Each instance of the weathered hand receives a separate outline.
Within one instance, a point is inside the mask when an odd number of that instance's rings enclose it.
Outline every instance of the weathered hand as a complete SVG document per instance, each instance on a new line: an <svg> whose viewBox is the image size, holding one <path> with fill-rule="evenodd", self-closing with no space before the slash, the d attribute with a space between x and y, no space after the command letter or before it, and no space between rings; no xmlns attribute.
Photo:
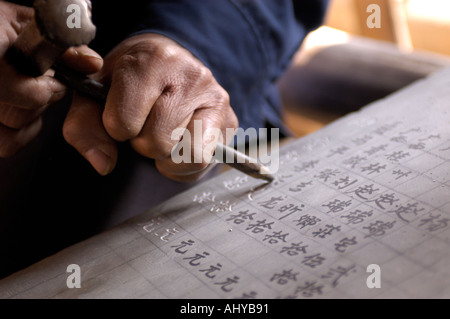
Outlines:
<svg viewBox="0 0 450 319"><path fill-rule="evenodd" d="M29 21L33 18L34 10L30 8L16 5L2 1L0 1L0 157L7 157L13 155L37 136L42 126L41 115L49 106L63 98L66 92L66 87L51 76L51 72L35 78L21 74L6 61L5 56L8 49L14 42L18 35ZM86 47L69 49L62 58L67 65L85 73L95 73L102 67L102 58Z"/></svg>
<svg viewBox="0 0 450 319"><path fill-rule="evenodd" d="M117 159L117 148L116 141L129 141L134 149L143 156L154 159L158 170L167 177L180 181L190 181L200 178L209 164L209 159L204 157L201 163L187 163L175 164L171 158L172 149L178 144L179 140L172 140L172 132L178 128L186 128L193 134L194 121L201 120L203 132L212 128L220 129L224 137L226 128L236 128L238 124L237 118L230 105L228 94L217 82L208 68L204 65L187 50L175 42L161 35L149 33L132 37L119 44L105 59L104 68L93 77L110 87L105 107L81 96L76 96L66 119L63 130L66 141L78 150L100 174L106 175L114 169ZM204 140L202 147L211 146L210 141ZM192 154L194 154L194 143L192 143Z"/></svg>

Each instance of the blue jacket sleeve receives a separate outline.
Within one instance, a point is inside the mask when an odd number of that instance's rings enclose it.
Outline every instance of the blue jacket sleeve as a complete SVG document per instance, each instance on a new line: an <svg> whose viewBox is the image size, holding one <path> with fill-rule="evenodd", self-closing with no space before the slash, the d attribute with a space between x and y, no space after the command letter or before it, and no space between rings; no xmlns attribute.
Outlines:
<svg viewBox="0 0 450 319"><path fill-rule="evenodd" d="M98 29L96 44L98 50L108 50L123 37L144 32L154 32L168 36L186 48L210 68L217 80L230 94L231 104L236 113L243 128L253 127L258 128L264 127L268 124L275 127L282 127L280 118L281 105L276 86L276 81L289 64L292 56L296 51L307 33L320 25L326 6L326 0L170 0L138 1L128 0L126 8L118 7L115 12L110 1L93 0L94 16L99 18L97 23Z"/></svg>

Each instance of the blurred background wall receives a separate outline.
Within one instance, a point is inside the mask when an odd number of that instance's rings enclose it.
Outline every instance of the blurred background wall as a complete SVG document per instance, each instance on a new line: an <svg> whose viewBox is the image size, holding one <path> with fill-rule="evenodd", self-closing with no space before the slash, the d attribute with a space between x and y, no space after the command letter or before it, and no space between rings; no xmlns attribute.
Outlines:
<svg viewBox="0 0 450 319"><path fill-rule="evenodd" d="M302 136L311 133L337 118L350 112L355 111L371 102L384 97L419 79L450 65L450 0L331 0L323 26L309 35L295 57L292 66L279 83L285 108L285 122L296 136ZM369 10L373 4L379 6L380 20L380 28L370 28L367 22L373 12Z"/></svg>

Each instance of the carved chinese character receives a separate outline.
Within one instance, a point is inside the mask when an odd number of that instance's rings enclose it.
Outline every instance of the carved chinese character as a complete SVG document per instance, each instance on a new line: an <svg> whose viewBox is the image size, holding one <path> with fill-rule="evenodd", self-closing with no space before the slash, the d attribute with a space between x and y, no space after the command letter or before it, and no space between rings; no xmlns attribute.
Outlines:
<svg viewBox="0 0 450 319"><path fill-rule="evenodd" d="M225 221L232 221L236 224L240 224L246 221L247 220L253 220L253 216L257 213L253 213L249 214L249 210L245 210L247 211L242 211L238 212L238 215L230 215L230 217Z"/></svg>
<svg viewBox="0 0 450 319"><path fill-rule="evenodd" d="M286 212L288 213L278 219L281 220L297 212L301 212L304 207L303 203L299 208L298 205L290 204L280 207L278 211L282 213Z"/></svg>
<svg viewBox="0 0 450 319"><path fill-rule="evenodd" d="M230 285L231 286L238 283L240 278L237 276L233 276L232 278L228 277L225 281L221 282L217 282L213 284L218 285L222 286L221 287L221 290L225 292L231 292L233 288L231 287L230 289Z"/></svg>
<svg viewBox="0 0 450 319"><path fill-rule="evenodd" d="M362 167L361 168L361 172L369 172L366 174L370 175L375 173L379 173L384 169L386 169L386 165L380 165L380 163L377 163L373 164L369 164L368 166Z"/></svg>
<svg viewBox="0 0 450 319"><path fill-rule="evenodd" d="M158 232L159 233L154 233L155 236L159 236L162 241L168 242L170 237L171 237L180 231L179 230L179 229L175 227L176 228L169 228L165 230L162 234Z"/></svg>
<svg viewBox="0 0 450 319"><path fill-rule="evenodd" d="M421 142L414 144L409 144L408 147L409 149L416 150L421 150L425 149L426 145L425 143Z"/></svg>
<svg viewBox="0 0 450 319"><path fill-rule="evenodd" d="M297 286L294 292L294 296L298 296L300 294L304 297L312 297L316 295L321 295L323 290L324 286L319 284L315 281L311 282L307 281L302 285Z"/></svg>
<svg viewBox="0 0 450 319"><path fill-rule="evenodd" d="M397 176L396 179L397 180L402 179L400 178L406 177L413 172L409 171L405 172L399 169L398 170L394 170L392 173L392 175Z"/></svg>
<svg viewBox="0 0 450 319"><path fill-rule="evenodd" d="M345 165L349 166L353 169L359 164L367 160L367 158L365 157L358 156L354 156L348 159L343 161L342 163Z"/></svg>
<svg viewBox="0 0 450 319"><path fill-rule="evenodd" d="M397 143L406 144L407 142L407 137L403 135L400 135L398 136L393 137L389 140Z"/></svg>
<svg viewBox="0 0 450 319"><path fill-rule="evenodd" d="M347 277L350 273L351 272L356 272L355 265L351 265L353 266L345 267L341 266L330 268L330 269L327 273L327 274L321 276L322 279L331 279L331 285L332 287L336 287L338 285L339 281L342 277Z"/></svg>
<svg viewBox="0 0 450 319"><path fill-rule="evenodd" d="M335 250L341 253L344 253L349 246L357 244L356 237L355 235L354 237L350 238L347 237L340 240L339 242L335 243Z"/></svg>
<svg viewBox="0 0 450 319"><path fill-rule="evenodd" d="M217 265L210 265L210 267L206 269L200 269L199 272L204 272L206 277L210 278L212 279L216 277L216 275L212 273L222 270L222 265L219 263L215 264Z"/></svg>
<svg viewBox="0 0 450 319"><path fill-rule="evenodd" d="M211 212L220 213L228 212L233 210L233 208L236 204L237 203L233 203L228 200L226 201L220 201L220 202L213 205L210 209Z"/></svg>
<svg viewBox="0 0 450 319"><path fill-rule="evenodd" d="M286 246L281 249L280 253L285 253L289 256L295 256L299 254L300 253L306 254L306 247L307 249L308 245L303 245L302 246L303 242L299 242L297 243L291 243L291 245L290 246Z"/></svg>
<svg viewBox="0 0 450 319"><path fill-rule="evenodd" d="M358 182L358 179L352 180L351 181L349 176L344 177L346 178L341 178L333 182L332 184L336 186L341 190L346 188Z"/></svg>
<svg viewBox="0 0 450 319"><path fill-rule="evenodd" d="M388 205L392 206L395 202L399 201L399 199L397 199L396 200L394 192L389 194L381 194L378 198L371 200L367 201L370 202L374 202L379 208L383 209L387 208L384 206Z"/></svg>
<svg viewBox="0 0 450 319"><path fill-rule="evenodd" d="M304 173L302 172L307 172L311 169L315 168L315 166L320 162L317 160L314 161L304 162L299 165L301 166L294 166L294 171L297 172Z"/></svg>
<svg viewBox="0 0 450 319"><path fill-rule="evenodd" d="M363 152L367 154L370 156L371 156L379 152L384 151L385 151L388 145L389 144L383 144L381 145L372 147L372 148L366 151Z"/></svg>
<svg viewBox="0 0 450 319"><path fill-rule="evenodd" d="M398 207L394 210L388 211L388 213L394 213L398 216L397 217L406 222L410 222L409 221L405 216L410 215L416 216L418 212L424 211L424 208L420 208L420 209L417 207L418 203L416 202L414 203L409 203L405 205L402 205Z"/></svg>
<svg viewBox="0 0 450 319"><path fill-rule="evenodd" d="M251 224L245 229L247 230L251 230L253 234L254 233L260 233L264 231L266 229L271 229L271 227L274 222L269 222L271 223L266 222L266 219L262 220L257 221L255 224Z"/></svg>
<svg viewBox="0 0 450 319"><path fill-rule="evenodd" d="M375 134L382 135L387 132L390 131L399 125L402 122L397 122L386 124L384 125L379 127L373 131Z"/></svg>
<svg viewBox="0 0 450 319"><path fill-rule="evenodd" d="M425 229L431 232L437 231L445 228L449 226L448 225L450 220L449 218L442 217L442 219L440 214L439 214L435 216L431 214L430 213L429 217L421 219L420 222L419 227L425 226Z"/></svg>
<svg viewBox="0 0 450 319"><path fill-rule="evenodd" d="M294 273L292 268L289 270L282 270L284 271L280 274L278 273L274 274L270 280L271 282L274 281L278 284L280 285L284 285L288 283L290 281L297 281L297 275L300 273Z"/></svg>
<svg viewBox="0 0 450 319"><path fill-rule="evenodd" d="M344 201L337 199L333 201L331 201L327 204L322 205L322 207L328 207L329 211L326 213L335 213L343 211L346 207L349 207L352 203L352 201L350 200Z"/></svg>
<svg viewBox="0 0 450 319"><path fill-rule="evenodd" d="M435 134L437 135L429 135L428 137L421 139L418 140L420 141L427 141L433 139L441 139L441 138L440 134Z"/></svg>
<svg viewBox="0 0 450 319"><path fill-rule="evenodd" d="M181 250L188 246L192 246L195 242L193 240L189 240L186 242L187 241L182 241L179 245L171 246L171 248L176 248L175 251L176 253L181 254L185 254L187 252L187 248L186 250Z"/></svg>
<svg viewBox="0 0 450 319"><path fill-rule="evenodd" d="M240 187L248 181L248 176L246 175L244 176L239 176L234 179L235 180L228 181L224 181L223 183L226 189L232 190Z"/></svg>
<svg viewBox="0 0 450 319"><path fill-rule="evenodd" d="M211 192L203 192L203 193L199 195L195 195L193 199L193 202L196 202L200 204L205 203L210 203L215 201L215 195Z"/></svg>
<svg viewBox="0 0 450 319"><path fill-rule="evenodd" d="M332 177L333 177L337 176L340 172L339 170L335 169L326 169L322 171L318 173L320 174L314 176L314 177L322 180L325 182L326 182Z"/></svg>
<svg viewBox="0 0 450 319"><path fill-rule="evenodd" d="M210 255L208 252L203 252L203 254L198 254L198 252L195 256L191 257L186 257L182 259L186 260L190 260L189 263L192 266L196 266L200 265L200 262L197 262L201 259L205 258Z"/></svg>
<svg viewBox="0 0 450 319"><path fill-rule="evenodd" d="M374 184L369 184L371 185L366 185L360 186L354 190L348 193L353 193L358 197L364 200L366 200L369 198L364 195L372 195L374 192L379 191L379 188L374 189Z"/></svg>
<svg viewBox="0 0 450 319"><path fill-rule="evenodd" d="M357 210L350 212L346 215L342 215L341 218L347 219L347 225L351 225L349 224L355 225L364 222L364 220L368 217L372 216L373 212L373 210L369 211L362 211L358 209Z"/></svg>
<svg viewBox="0 0 450 319"><path fill-rule="evenodd" d="M313 237L325 238L330 235L334 232L339 232L340 230L340 226L336 226L328 224L323 228L320 228L319 230L312 233L313 235Z"/></svg>
<svg viewBox="0 0 450 319"><path fill-rule="evenodd" d="M387 155L386 156L387 159L393 162L399 162L400 160L410 156L410 153L408 152L401 151L398 151L391 153Z"/></svg>
<svg viewBox="0 0 450 319"><path fill-rule="evenodd" d="M263 240L264 241L266 241L267 240L269 244L275 244L279 242L279 241L286 242L286 237L290 234L288 233L284 233L283 235L282 231L278 231L280 232L273 232L271 235L267 234Z"/></svg>
<svg viewBox="0 0 450 319"><path fill-rule="evenodd" d="M322 220L318 218L319 217L309 215L307 214L308 215L303 215L299 218L300 219L293 221L297 223L296 226L301 226L300 229L302 229L308 226L312 226L316 224Z"/></svg>
<svg viewBox="0 0 450 319"><path fill-rule="evenodd" d="M360 146L366 143L372 139L372 136L367 134L362 137L359 137L352 139L352 141L355 145Z"/></svg>
<svg viewBox="0 0 450 319"><path fill-rule="evenodd" d="M350 149L346 146L342 146L336 149L330 150L330 152L327 157L328 158L333 157L335 155L341 155L345 153L345 152L349 150Z"/></svg>
<svg viewBox="0 0 450 319"><path fill-rule="evenodd" d="M257 203L261 206L269 209L273 209L276 205L285 199L286 197L279 196L277 197L271 197L271 199L261 202Z"/></svg>
<svg viewBox="0 0 450 319"><path fill-rule="evenodd" d="M363 227L363 229L367 229L369 232L369 234L365 236L365 238L370 237L378 237L383 235L387 232L385 231L393 228L394 224L396 223L395 221L389 222L384 222L380 220L378 220L368 225L370 226Z"/></svg>
<svg viewBox="0 0 450 319"><path fill-rule="evenodd" d="M319 253L314 255L309 256L305 256L302 262L302 264L303 264L309 267L314 268L322 264L325 260L325 258L320 255L322 254Z"/></svg>
<svg viewBox="0 0 450 319"><path fill-rule="evenodd" d="M302 182L298 184L294 187L290 187L289 190L291 192L300 192L304 190L307 186L311 186L313 183L313 181L309 181L307 182Z"/></svg>
<svg viewBox="0 0 450 319"><path fill-rule="evenodd" d="M160 217L155 217L157 218L153 218L144 225L143 228L145 231L150 233L157 228L160 224L164 222L164 219Z"/></svg>

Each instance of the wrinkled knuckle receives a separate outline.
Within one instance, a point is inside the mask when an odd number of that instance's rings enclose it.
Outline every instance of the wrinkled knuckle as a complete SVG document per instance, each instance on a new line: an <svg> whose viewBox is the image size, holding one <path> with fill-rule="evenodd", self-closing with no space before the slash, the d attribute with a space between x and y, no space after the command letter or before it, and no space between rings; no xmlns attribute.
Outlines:
<svg viewBox="0 0 450 319"><path fill-rule="evenodd" d="M221 87L219 87L216 91L214 96L217 104L221 106L226 106L227 108L230 104L230 97L227 91Z"/></svg>
<svg viewBox="0 0 450 319"><path fill-rule="evenodd" d="M140 46L138 45L135 51L142 55L146 60L151 59L156 61L165 62L174 62L180 60L180 56L183 54L179 47L175 46L171 44L167 44L165 41L161 42L156 42L151 44L153 45L143 44Z"/></svg>
<svg viewBox="0 0 450 319"><path fill-rule="evenodd" d="M217 83L210 69L207 68L203 66L197 67L199 66L194 65L191 69L192 77L197 80L196 81L199 86L206 88L214 88Z"/></svg>
<svg viewBox="0 0 450 319"><path fill-rule="evenodd" d="M191 89L195 88L203 90L210 87L214 82L214 78L210 70L194 61L183 61L179 62L177 76L182 73L183 77L183 82Z"/></svg>
<svg viewBox="0 0 450 319"><path fill-rule="evenodd" d="M160 46L162 47L157 47L154 52L154 57L161 61L163 61L167 63L171 63L177 61L179 58L179 50L177 50L177 48L166 46Z"/></svg>
<svg viewBox="0 0 450 319"><path fill-rule="evenodd" d="M148 65L149 61L146 53L139 52L135 53L131 53L125 54L119 57L115 65L114 69L115 69L114 73L119 74L133 74L138 73L142 71L144 65Z"/></svg>
<svg viewBox="0 0 450 319"><path fill-rule="evenodd" d="M125 54L121 56L120 56L117 61L115 66L119 69L124 70L138 66L139 62L137 57L135 55L129 54Z"/></svg>
<svg viewBox="0 0 450 319"><path fill-rule="evenodd" d="M126 69L132 68L135 69L139 69L144 65L148 65L148 63L155 63L175 60L177 56L175 50L159 46L147 46L135 45L128 53L121 56L117 62L117 66Z"/></svg>
<svg viewBox="0 0 450 319"><path fill-rule="evenodd" d="M213 80L214 82L214 77L212 72L209 68L202 66L200 67L196 67L197 73L198 73L198 77L206 81L212 82Z"/></svg>

